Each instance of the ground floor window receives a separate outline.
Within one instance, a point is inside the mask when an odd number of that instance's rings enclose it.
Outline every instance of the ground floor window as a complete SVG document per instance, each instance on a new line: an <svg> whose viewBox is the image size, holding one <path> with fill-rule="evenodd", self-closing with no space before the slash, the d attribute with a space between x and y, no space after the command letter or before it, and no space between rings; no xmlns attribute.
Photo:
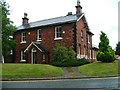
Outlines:
<svg viewBox="0 0 120 90"><path fill-rule="evenodd" d="M78 54L81 54L81 48L79 44L78 49Z"/></svg>
<svg viewBox="0 0 120 90"><path fill-rule="evenodd" d="M26 55L22 49L21 54L21 62L26 62Z"/></svg>
<svg viewBox="0 0 120 90"><path fill-rule="evenodd" d="M90 51L90 60L91 58L91 49Z"/></svg>
<svg viewBox="0 0 120 90"><path fill-rule="evenodd" d="M45 54L43 54L43 62L45 62Z"/></svg>
<svg viewBox="0 0 120 90"><path fill-rule="evenodd" d="M86 48L84 46L84 55L86 55Z"/></svg>

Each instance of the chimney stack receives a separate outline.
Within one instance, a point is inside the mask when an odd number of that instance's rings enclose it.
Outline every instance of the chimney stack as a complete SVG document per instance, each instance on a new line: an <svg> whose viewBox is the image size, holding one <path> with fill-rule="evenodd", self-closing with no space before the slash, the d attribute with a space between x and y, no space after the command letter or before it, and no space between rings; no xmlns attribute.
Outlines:
<svg viewBox="0 0 120 90"><path fill-rule="evenodd" d="M21 19L23 20L22 25L28 24L29 19L27 17L27 13L24 13L24 18Z"/></svg>
<svg viewBox="0 0 120 90"><path fill-rule="evenodd" d="M72 15L72 12L67 12L69 13L65 16L69 16Z"/></svg>
<svg viewBox="0 0 120 90"><path fill-rule="evenodd" d="M76 8L76 14L81 14L82 12L82 8L80 4L80 2L81 1L77 0L77 6L75 6Z"/></svg>

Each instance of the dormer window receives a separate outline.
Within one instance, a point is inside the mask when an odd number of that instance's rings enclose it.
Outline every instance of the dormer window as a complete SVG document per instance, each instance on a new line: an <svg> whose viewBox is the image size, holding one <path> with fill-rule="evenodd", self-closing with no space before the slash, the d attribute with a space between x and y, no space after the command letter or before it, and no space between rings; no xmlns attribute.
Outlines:
<svg viewBox="0 0 120 90"><path fill-rule="evenodd" d="M56 28L55 26L55 40L62 39L62 30L61 26L57 26Z"/></svg>
<svg viewBox="0 0 120 90"><path fill-rule="evenodd" d="M21 35L21 43L26 43L26 32L22 32Z"/></svg>
<svg viewBox="0 0 120 90"><path fill-rule="evenodd" d="M37 41L41 41L42 40L41 29L37 30Z"/></svg>

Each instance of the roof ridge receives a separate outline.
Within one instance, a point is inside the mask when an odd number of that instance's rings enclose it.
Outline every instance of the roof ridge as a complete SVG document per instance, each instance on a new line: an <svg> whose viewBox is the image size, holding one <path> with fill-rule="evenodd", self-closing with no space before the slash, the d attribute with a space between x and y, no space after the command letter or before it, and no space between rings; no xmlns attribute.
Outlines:
<svg viewBox="0 0 120 90"><path fill-rule="evenodd" d="M29 23L27 24L35 23L43 21L45 21L58 18L68 17L78 15L76 14L71 14L73 15L63 16L55 17L47 19L46 19L35 21Z"/></svg>
<svg viewBox="0 0 120 90"><path fill-rule="evenodd" d="M77 20L82 14L78 15L79 14L74 14L70 15L62 16L52 18L46 19L41 20L28 23L27 27L26 25L22 25L18 26L18 29L16 30L29 29L27 28L32 28L40 26L44 26L54 24L61 23L72 22L76 22ZM28 25L29 25L29 26L28 27Z"/></svg>

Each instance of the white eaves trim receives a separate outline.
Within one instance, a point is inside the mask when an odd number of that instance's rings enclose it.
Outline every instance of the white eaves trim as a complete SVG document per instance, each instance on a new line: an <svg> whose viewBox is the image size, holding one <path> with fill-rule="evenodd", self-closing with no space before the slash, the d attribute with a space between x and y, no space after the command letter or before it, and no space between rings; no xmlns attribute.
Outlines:
<svg viewBox="0 0 120 90"><path fill-rule="evenodd" d="M37 46L33 43L34 46L38 48L38 51L39 49L42 53L42 50Z"/></svg>
<svg viewBox="0 0 120 90"><path fill-rule="evenodd" d="M39 50L42 52L42 51L39 47L34 44L34 42L30 42L32 43L24 50L24 54L27 50L28 52L28 50L31 46L32 45L33 45Z"/></svg>
<svg viewBox="0 0 120 90"><path fill-rule="evenodd" d="M77 20L77 22L84 16L84 12Z"/></svg>

